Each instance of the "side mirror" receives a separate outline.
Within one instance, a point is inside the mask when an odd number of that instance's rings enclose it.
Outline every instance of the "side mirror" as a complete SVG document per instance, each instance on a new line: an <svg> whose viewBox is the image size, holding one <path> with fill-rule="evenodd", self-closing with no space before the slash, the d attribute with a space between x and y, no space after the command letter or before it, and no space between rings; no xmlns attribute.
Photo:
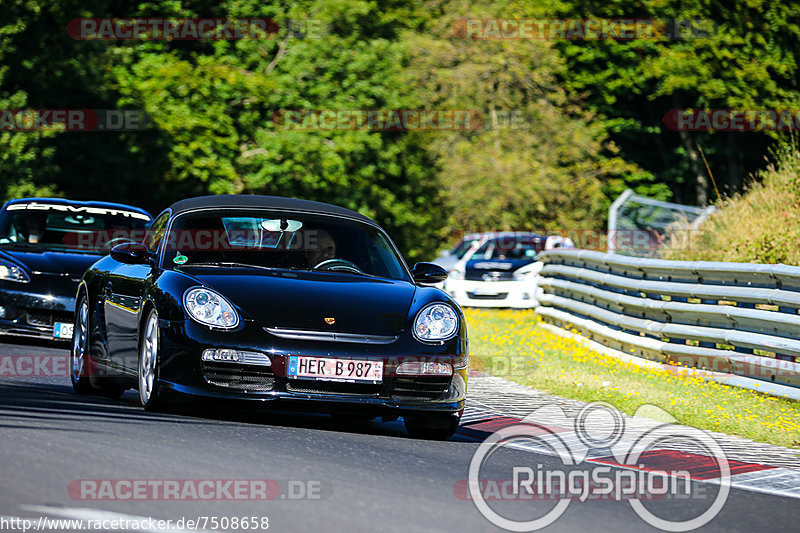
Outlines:
<svg viewBox="0 0 800 533"><path fill-rule="evenodd" d="M111 258L119 262L127 264L148 264L150 259L150 253L148 249L144 244L136 242L125 243L119 244L111 249L110 254Z"/></svg>
<svg viewBox="0 0 800 533"><path fill-rule="evenodd" d="M421 284L433 284L445 281L447 277L447 271L437 264L421 262L415 264L411 271L414 281Z"/></svg>

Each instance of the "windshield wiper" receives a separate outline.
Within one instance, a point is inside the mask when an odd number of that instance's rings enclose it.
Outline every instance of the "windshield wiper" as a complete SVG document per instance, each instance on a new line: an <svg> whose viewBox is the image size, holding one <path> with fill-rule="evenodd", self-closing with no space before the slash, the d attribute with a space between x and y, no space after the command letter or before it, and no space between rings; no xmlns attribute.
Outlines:
<svg viewBox="0 0 800 533"><path fill-rule="evenodd" d="M351 270L331 270L328 272L340 273L351 274L366 277L375 278L380 277L373 274L369 274L365 272L358 272Z"/></svg>
<svg viewBox="0 0 800 533"><path fill-rule="evenodd" d="M196 263L188 263L181 265L176 265L179 267L207 266L212 267L239 267L260 269L273 271L274 270L278 270L277 268L260 265L256 265L244 263L234 262L198 262Z"/></svg>
<svg viewBox="0 0 800 533"><path fill-rule="evenodd" d="M302 268L287 268L286 270L307 272L320 273L348 274L356 275L365 277L376 278L380 278L382 277L374 274L369 274L365 272L361 271L357 271L350 269L324 269Z"/></svg>

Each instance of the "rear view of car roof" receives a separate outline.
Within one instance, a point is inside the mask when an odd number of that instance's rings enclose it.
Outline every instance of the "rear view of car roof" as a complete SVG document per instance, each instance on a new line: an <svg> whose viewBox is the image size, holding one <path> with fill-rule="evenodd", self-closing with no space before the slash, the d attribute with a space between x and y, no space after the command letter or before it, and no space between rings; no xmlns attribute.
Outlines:
<svg viewBox="0 0 800 533"><path fill-rule="evenodd" d="M152 219L152 215L144 209L126 204L122 204L109 202L95 201L78 201L60 198L36 197L30 198L23 198L10 200L3 205L4 208L9 205L25 203L36 203L62 205L67 205L77 207L86 207L134 211L146 215Z"/></svg>

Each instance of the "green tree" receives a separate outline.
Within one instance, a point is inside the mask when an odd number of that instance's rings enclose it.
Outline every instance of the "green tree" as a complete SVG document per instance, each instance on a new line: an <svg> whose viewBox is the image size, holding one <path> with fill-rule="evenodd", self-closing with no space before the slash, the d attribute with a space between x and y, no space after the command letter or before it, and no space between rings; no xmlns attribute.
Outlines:
<svg viewBox="0 0 800 533"><path fill-rule="evenodd" d="M665 128L663 117L670 109L727 108L733 109L796 108L799 96L796 79L800 39L800 5L762 0L720 2L705 0L646 0L634 4L624 1L564 0L553 6L552 15L565 18L643 18L690 23L673 38L619 40L557 41L556 45L568 64L563 77L567 89L585 96L586 103L602 117L625 159L638 164L667 185L678 202L706 204L713 198L701 151L705 154L723 192L740 190L744 177L762 165L768 148L780 136L775 134L725 132L709 133L675 132Z"/></svg>
<svg viewBox="0 0 800 533"><path fill-rule="evenodd" d="M14 197L43 195L58 195L57 189L47 182L48 176L42 176L42 170L52 169L53 148L47 146L45 141L55 136L55 132L32 132L0 131L0 188L4 200ZM24 109L28 107L28 93L20 87L9 87L7 80L13 72L9 59L21 54L16 38L26 30L26 21L41 15L37 5L23 0L10 0L3 5L5 15L0 21L0 110L9 110Z"/></svg>
<svg viewBox="0 0 800 533"><path fill-rule="evenodd" d="M459 18L506 17L514 10L514 3L428 2L436 14L424 29L405 36L408 82L418 100L433 108L475 110L484 117L482 126L474 131L443 132L432 136L431 146L440 159L440 180L446 192L450 214L447 230L494 229L550 229L588 227L602 227L609 201L603 192L604 188L642 172L617 156L615 146L608 141L604 126L581 108L580 101L559 86L558 75L564 72L564 63L549 42L512 40L466 40L453 31Z"/></svg>

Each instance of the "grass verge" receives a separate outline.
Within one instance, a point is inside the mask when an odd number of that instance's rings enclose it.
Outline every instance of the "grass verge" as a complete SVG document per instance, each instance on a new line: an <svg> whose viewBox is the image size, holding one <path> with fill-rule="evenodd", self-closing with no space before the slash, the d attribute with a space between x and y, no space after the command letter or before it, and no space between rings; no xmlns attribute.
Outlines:
<svg viewBox="0 0 800 533"><path fill-rule="evenodd" d="M555 335L540 327L540 321L533 311L465 309L470 339L471 369L484 371L553 394L584 401L604 401L631 415L643 404L651 404L667 411L681 424L743 437L761 442L800 448L800 402L778 398L693 377L678 376L663 370L646 369L596 352L576 341Z"/></svg>

